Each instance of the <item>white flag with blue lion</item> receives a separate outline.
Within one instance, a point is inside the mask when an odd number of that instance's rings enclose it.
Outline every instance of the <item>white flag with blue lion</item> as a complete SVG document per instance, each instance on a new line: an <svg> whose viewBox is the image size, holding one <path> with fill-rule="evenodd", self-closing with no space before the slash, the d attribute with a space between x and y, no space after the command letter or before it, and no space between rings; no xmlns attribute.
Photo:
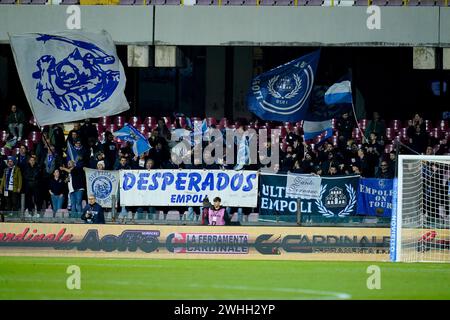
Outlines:
<svg viewBox="0 0 450 320"><path fill-rule="evenodd" d="M87 193L88 197L93 195L96 199L96 202L100 204L104 208L112 208L112 195L116 196L116 202L117 200L118 189L119 181L119 171L117 170L113 171L109 170L99 170L84 168L86 176L87 186Z"/></svg>
<svg viewBox="0 0 450 320"><path fill-rule="evenodd" d="M89 33L81 31L68 31L66 32L48 34L32 33L17 35L10 35L10 41L19 75L26 97L38 124L42 126L52 124L118 114L130 109L124 93L126 79L123 67L117 55L114 43L110 35L105 31L98 33Z"/></svg>

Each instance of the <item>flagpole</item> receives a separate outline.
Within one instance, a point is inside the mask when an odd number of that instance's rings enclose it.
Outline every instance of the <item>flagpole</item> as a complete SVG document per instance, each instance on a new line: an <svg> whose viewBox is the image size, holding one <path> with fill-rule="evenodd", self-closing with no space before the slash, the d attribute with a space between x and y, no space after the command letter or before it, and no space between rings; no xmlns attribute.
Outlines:
<svg viewBox="0 0 450 320"><path fill-rule="evenodd" d="M363 131L364 130L361 130L356 114L354 105L353 100L352 98L352 107L354 118L356 122L358 130L360 131L364 139L363 142L368 140Z"/></svg>

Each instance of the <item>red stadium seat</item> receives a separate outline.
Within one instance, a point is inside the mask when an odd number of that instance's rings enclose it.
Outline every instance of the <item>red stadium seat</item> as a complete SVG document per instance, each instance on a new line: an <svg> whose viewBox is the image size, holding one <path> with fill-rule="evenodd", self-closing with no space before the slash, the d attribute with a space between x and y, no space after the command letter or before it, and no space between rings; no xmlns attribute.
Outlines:
<svg viewBox="0 0 450 320"><path fill-rule="evenodd" d="M215 118L213 117L207 117L206 120L208 126L215 125L217 124L217 122Z"/></svg>
<svg viewBox="0 0 450 320"><path fill-rule="evenodd" d="M407 140L408 138L407 133L407 129L409 128L401 128L403 129L399 130L398 134L400 135L403 140L405 139Z"/></svg>
<svg viewBox="0 0 450 320"><path fill-rule="evenodd" d="M448 122L445 120L441 120L437 121L437 122L435 127L440 129L442 131L447 131L448 129Z"/></svg>
<svg viewBox="0 0 450 320"><path fill-rule="evenodd" d="M141 121L139 117L135 116L129 118L128 123L134 127L138 127L141 123Z"/></svg>
<svg viewBox="0 0 450 320"><path fill-rule="evenodd" d="M114 123L118 128L122 128L124 126L125 122L125 118L122 116L116 116L114 119Z"/></svg>
<svg viewBox="0 0 450 320"><path fill-rule="evenodd" d="M359 128L354 128L352 132L352 138L357 139L359 138L360 140L361 136L361 130L360 132Z"/></svg>
<svg viewBox="0 0 450 320"><path fill-rule="evenodd" d="M0 149L0 154L6 156L10 156L12 154L11 149L10 149L3 147L1 148Z"/></svg>
<svg viewBox="0 0 450 320"><path fill-rule="evenodd" d="M386 139L392 141L394 139L395 135L395 131L391 128L387 127L389 128L386 128L386 132L385 135Z"/></svg>
<svg viewBox="0 0 450 320"><path fill-rule="evenodd" d="M441 130L439 129L441 128L434 128L430 130L430 136L437 139L441 139L443 135Z"/></svg>
<svg viewBox="0 0 450 320"><path fill-rule="evenodd" d="M287 131L285 127L281 126L276 126L278 127L274 128L280 130L280 136L281 138L285 138L287 135Z"/></svg>
<svg viewBox="0 0 450 320"><path fill-rule="evenodd" d="M38 125L34 116L32 116L29 120L29 124L33 126L38 126Z"/></svg>
<svg viewBox="0 0 450 320"><path fill-rule="evenodd" d="M29 140L34 143L36 144L40 142L41 140L41 136L42 136L41 132L37 131L34 131L30 132L30 133L28 137L28 141Z"/></svg>
<svg viewBox="0 0 450 320"><path fill-rule="evenodd" d="M267 122L266 120L265 125L268 129L274 128L274 124L272 122L268 121Z"/></svg>
<svg viewBox="0 0 450 320"><path fill-rule="evenodd" d="M106 131L110 131L111 133L116 131L118 130L118 126L115 124L109 124L109 125L105 127Z"/></svg>
<svg viewBox="0 0 450 320"><path fill-rule="evenodd" d="M391 120L389 124L389 128L390 127L394 129L394 131L398 132L403 127L402 125L402 121L400 120Z"/></svg>
<svg viewBox="0 0 450 320"><path fill-rule="evenodd" d="M144 121L144 124L150 129L154 129L157 125L157 118L155 117L146 117Z"/></svg>
<svg viewBox="0 0 450 320"><path fill-rule="evenodd" d="M111 120L109 116L103 116L98 119L98 122L101 126L106 127L111 124Z"/></svg>
<svg viewBox="0 0 450 320"><path fill-rule="evenodd" d="M31 141L27 139L26 139L22 141L21 140L20 144L25 146L29 149L27 150L32 150L34 146L32 141Z"/></svg>
<svg viewBox="0 0 450 320"><path fill-rule="evenodd" d="M225 127L227 127L229 124L229 122L227 118L222 118L219 123L221 125Z"/></svg>
<svg viewBox="0 0 450 320"><path fill-rule="evenodd" d="M96 128L98 133L104 132L105 130L104 126L100 125L102 124L97 123L93 123L93 124Z"/></svg>
<svg viewBox="0 0 450 320"><path fill-rule="evenodd" d="M366 119L362 119L359 121L359 125L361 129L361 130L365 131L365 130L367 127L368 120Z"/></svg>
<svg viewBox="0 0 450 320"><path fill-rule="evenodd" d="M5 142L8 140L8 131L3 130L3 131L0 132L0 141Z"/></svg>

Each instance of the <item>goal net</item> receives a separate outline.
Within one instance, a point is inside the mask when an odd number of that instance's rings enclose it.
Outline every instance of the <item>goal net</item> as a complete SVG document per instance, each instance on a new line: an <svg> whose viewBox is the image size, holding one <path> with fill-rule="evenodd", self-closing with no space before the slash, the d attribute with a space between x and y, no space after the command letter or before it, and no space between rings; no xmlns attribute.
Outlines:
<svg viewBox="0 0 450 320"><path fill-rule="evenodd" d="M412 262L450 262L450 224L449 218L450 210L449 205L450 195L449 191L450 175L450 156L400 155L398 161L398 177L394 183L394 207L391 225L391 261Z"/></svg>

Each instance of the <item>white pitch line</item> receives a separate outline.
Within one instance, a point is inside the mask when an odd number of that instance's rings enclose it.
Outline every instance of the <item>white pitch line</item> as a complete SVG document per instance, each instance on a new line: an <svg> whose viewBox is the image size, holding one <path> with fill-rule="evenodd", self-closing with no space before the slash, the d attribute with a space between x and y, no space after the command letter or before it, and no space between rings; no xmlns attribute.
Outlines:
<svg viewBox="0 0 450 320"><path fill-rule="evenodd" d="M326 291L313 290L309 289L295 288L288 288L266 287L237 286L221 285L203 286L195 284L191 284L190 287L201 287L205 288L226 289L245 291L248 291L283 292L314 295L323 296L319 299L351 299L351 295L345 293ZM298 295L294 297L299 298ZM303 298L305 296L299 296Z"/></svg>

